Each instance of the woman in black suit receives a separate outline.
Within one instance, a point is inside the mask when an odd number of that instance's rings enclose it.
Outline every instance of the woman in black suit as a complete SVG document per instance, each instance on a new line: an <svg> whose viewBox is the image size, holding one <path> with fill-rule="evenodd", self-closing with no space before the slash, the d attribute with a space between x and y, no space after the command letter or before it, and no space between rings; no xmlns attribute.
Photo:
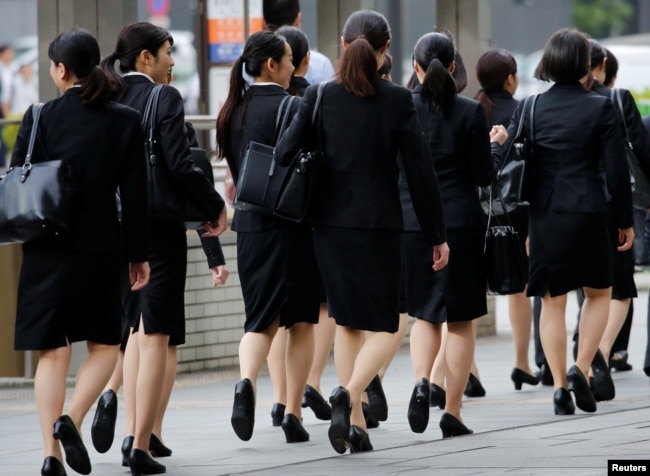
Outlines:
<svg viewBox="0 0 650 476"><path fill-rule="evenodd" d="M487 313L486 290L486 277L483 258L485 219L480 207L476 187L490 185L495 169L491 154L490 130L483 107L476 101L458 96L452 74L455 64L455 49L452 40L442 33L428 33L420 38L414 48L414 68L420 84L413 90L413 98L432 157L443 200L448 243L454 251L446 268L441 271L432 271L429 249L414 212L405 174L401 174L401 197L406 231L402 238L406 299L408 314L417 318L411 331L410 344L415 381L407 415L412 431L420 433L427 428L429 417L430 385L428 378L441 341L443 323L447 322L447 338L443 350L445 354L447 389L445 411L439 423L444 438L472 433L462 422L460 415L460 403L469 377L475 342L472 321ZM495 140L505 141L505 128L494 128ZM501 154L497 143L495 153Z"/></svg>
<svg viewBox="0 0 650 476"><path fill-rule="evenodd" d="M515 59L511 53L503 49L490 49L479 57L476 67L476 74L481 88L475 97L484 107L490 124L502 124L507 127L518 102L513 96L518 86L517 64ZM523 383L534 385L539 384L539 377L533 374L528 361L528 352L531 335L532 319L532 308L531 301L524 291L519 293L508 296L508 314L512 329L515 351L515 364L510 375L516 390L520 390ZM508 215L518 235L523 257L527 256L525 249L525 243L528 236L528 210L520 207Z"/></svg>
<svg viewBox="0 0 650 476"><path fill-rule="evenodd" d="M403 225L396 172L397 154L401 153L416 213L433 257L433 268L438 271L446 265L449 251L446 242L442 205L436 178L409 91L380 78L377 71L382 64L390 41L390 28L385 18L379 13L367 10L354 12L345 23L342 36L344 50L336 80L326 85L320 107L322 124L321 128L325 159L320 195L314 207L314 244L326 292L330 314L336 320L335 359L340 385L331 394L332 413L329 439L336 452L344 453L349 445L352 452L372 450L361 405L361 396L391 352L392 335L399 328L400 242ZM312 85L306 92L298 113L276 147L276 160L281 164L287 165L302 147L309 146L313 140L311 120L318 88ZM375 332L364 340L364 330Z"/></svg>
<svg viewBox="0 0 650 476"><path fill-rule="evenodd" d="M164 385L170 346L181 345L185 340L184 295L187 260L187 241L184 223L153 216L149 222L151 246L149 258L152 269L152 278L149 286L142 292L127 297L124 302L133 330L125 351L124 366L125 399L130 423L122 449L125 459L133 474L165 472L165 468L150 457L150 441ZM119 34L115 51L102 61L102 67L110 73L120 86L120 102L142 112L152 89L158 84L167 84L174 63L171 54L173 39L166 30L145 22L126 25ZM182 188L205 211L212 223L205 225L216 235L226 229L226 211L224 202L204 175L193 166L186 132L182 99L176 88L164 87L161 92L155 121L156 151L158 156L171 173L177 186ZM114 62L119 59L123 77L115 73Z"/></svg>
<svg viewBox="0 0 650 476"><path fill-rule="evenodd" d="M120 257L122 250L129 264L129 276L132 290L141 290L148 282L147 243L146 175L143 159L143 138L137 112L109 101L115 91L109 77L98 67L100 56L98 42L85 30L75 29L58 35L49 46L50 75L63 96L44 104L32 161L62 160L72 171L78 186L74 200L70 235L26 242L20 276L15 336L15 350L40 350L35 380L35 395L46 455L41 475L65 475L58 439L62 443L68 465L77 472L88 475L91 471L91 464L79 432L84 417L108 380L116 360L120 341ZM78 371L75 389L67 415L62 415L66 389L66 378L71 356L71 343L87 340L88 355ZM24 159L33 118L31 107L27 112L19 130L11 166L19 166ZM122 233L118 222L115 195L118 185L122 194Z"/></svg>
<svg viewBox="0 0 650 476"><path fill-rule="evenodd" d="M597 405L586 377L606 326L611 295L612 277L612 259L607 217L609 210L607 192L616 217L619 251L630 249L634 237L629 172L625 162L620 122L610 100L585 89L580 82L589 76L590 50L588 39L579 31L563 29L553 34L547 43L535 73L538 79L556 82L549 90L539 96L535 107L532 179L529 191L529 278L527 295L543 297L540 325L541 340L554 382L554 409L556 414L572 414L575 410L569 391L574 393L577 406L584 411L594 412ZM583 307L576 364L566 374L566 334L565 313L567 292L582 287L586 297ZM521 115L521 104L514 113L509 132L514 133ZM524 117L524 129L530 135L530 118Z"/></svg>
<svg viewBox="0 0 650 476"><path fill-rule="evenodd" d="M238 268L246 312L245 333L240 342L239 353L241 379L236 385L231 423L237 436L244 441L250 440L254 428L256 383L262 365L267 357L274 337L279 327L285 327L289 336L286 351L286 408L281 424L287 443L309 441L309 435L301 423L301 403L313 355L313 324L318 323L319 293L319 278L311 238L311 230L308 225L296 224L254 211L236 210L231 227L237 234ZM245 45L242 55L233 65L228 96L217 118L217 141L219 157L226 158L235 182L239 178L247 146L251 140L265 144L273 144L276 119L281 102L289 96L287 92L294 68L291 62L291 48L282 36L269 31L261 31L250 36ZM244 68L255 81L249 86L245 83L242 72ZM294 108L286 112L293 115Z"/></svg>

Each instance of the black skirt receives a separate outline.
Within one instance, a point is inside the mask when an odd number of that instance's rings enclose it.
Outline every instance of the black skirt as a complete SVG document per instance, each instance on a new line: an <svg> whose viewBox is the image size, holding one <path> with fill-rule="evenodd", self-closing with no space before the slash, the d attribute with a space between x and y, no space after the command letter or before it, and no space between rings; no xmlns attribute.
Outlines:
<svg viewBox="0 0 650 476"><path fill-rule="evenodd" d="M108 345L120 344L120 261L111 256L85 254L49 249L30 249L24 251L22 267L20 272L15 333L15 350L42 350L65 347L68 342L88 341Z"/></svg>
<svg viewBox="0 0 650 476"><path fill-rule="evenodd" d="M400 247L401 231L334 228L319 228L314 231L314 246L328 301L329 315L336 320L337 325L346 326L352 329L395 333L399 324L400 273Z"/></svg>
<svg viewBox="0 0 650 476"><path fill-rule="evenodd" d="M307 226L288 223L259 232L237 232L237 255L238 271L241 284L246 316L245 332L261 332L268 328L276 318L280 316L280 326L288 328L297 323L318 323L321 287L320 277L314 253L311 231Z"/></svg>
<svg viewBox="0 0 650 476"><path fill-rule="evenodd" d="M433 323L470 321L487 314L485 261L483 257L484 235L483 228L447 229L447 241L450 248L449 264L440 271L433 271L432 247L427 244L421 232L405 232L402 239L402 255L404 263L404 281L406 296L407 311L409 315Z"/></svg>
<svg viewBox="0 0 650 476"><path fill-rule="evenodd" d="M611 244L613 272L612 299L618 300L637 297L637 290L634 278L634 249L621 252L616 249L620 245L618 242L618 228L615 214L610 213L608 220Z"/></svg>

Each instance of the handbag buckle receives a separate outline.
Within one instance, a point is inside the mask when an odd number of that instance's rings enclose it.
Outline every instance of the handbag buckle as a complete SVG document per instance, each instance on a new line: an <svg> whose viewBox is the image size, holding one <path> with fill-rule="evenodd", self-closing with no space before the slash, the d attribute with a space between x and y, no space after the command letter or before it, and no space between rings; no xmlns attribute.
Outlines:
<svg viewBox="0 0 650 476"><path fill-rule="evenodd" d="M23 183L25 182L28 175L32 168L32 166L31 162L26 162L22 167L22 173L20 181Z"/></svg>

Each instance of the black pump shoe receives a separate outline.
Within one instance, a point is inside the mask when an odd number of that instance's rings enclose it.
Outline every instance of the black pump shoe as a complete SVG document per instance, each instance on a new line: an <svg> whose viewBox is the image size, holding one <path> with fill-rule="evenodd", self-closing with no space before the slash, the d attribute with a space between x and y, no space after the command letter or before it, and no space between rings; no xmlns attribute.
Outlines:
<svg viewBox="0 0 650 476"><path fill-rule="evenodd" d="M523 382L524 383L535 386L535 385L539 384L540 380L538 376L531 375L521 369L514 367L511 374L511 379L514 384L515 390L521 390Z"/></svg>
<svg viewBox="0 0 650 476"><path fill-rule="evenodd" d="M285 415L285 411L286 407L284 404L278 403L274 403L271 411L272 423L273 427L281 426Z"/></svg>
<svg viewBox="0 0 650 476"><path fill-rule="evenodd" d="M380 423L369 411L369 404L365 402L362 402L362 409L367 429L373 429L379 427Z"/></svg>
<svg viewBox="0 0 650 476"><path fill-rule="evenodd" d="M477 377L471 373L470 373L464 394L469 397L483 397L486 395L486 391Z"/></svg>
<svg viewBox="0 0 650 476"><path fill-rule="evenodd" d="M100 397L97 404L97 408L95 414L91 427L91 437L93 445L99 453L104 453L108 451L112 445L114 440L115 428L117 413L117 395L113 390L109 389L104 392Z"/></svg>
<svg viewBox="0 0 650 476"><path fill-rule="evenodd" d="M163 465L157 462L145 452L141 450L133 448L129 454L129 464L132 476L148 475L153 474L160 474L166 472L166 467Z"/></svg>
<svg viewBox="0 0 650 476"><path fill-rule="evenodd" d="M573 365L569 370L567 374L568 386L568 390L574 393L576 406L583 411L591 413L597 411L597 406L596 401L589 385L583 373L577 366Z"/></svg>
<svg viewBox="0 0 650 476"><path fill-rule="evenodd" d="M443 438L447 438L452 437L461 436L469 434L473 434L473 430L472 430L467 427L454 416L448 413L444 413L441 418L439 425L443 435Z"/></svg>
<svg viewBox="0 0 650 476"><path fill-rule="evenodd" d="M351 453L356 453L361 452L372 451L373 447L370 441L368 433L356 425L351 425L349 433L349 441Z"/></svg>
<svg viewBox="0 0 650 476"><path fill-rule="evenodd" d="M611 400L615 398L615 388L608 365L601 351L598 349L591 363L591 368L594 380L593 385L594 393L598 395L597 401Z"/></svg>
<svg viewBox="0 0 650 476"><path fill-rule="evenodd" d="M123 441L121 446L122 462L122 467L129 467L129 455L134 443L134 436L126 436Z"/></svg>
<svg viewBox="0 0 650 476"><path fill-rule="evenodd" d="M575 412L575 406L568 390L564 388L558 388L554 393L553 397L554 409L554 413L557 415L573 415Z"/></svg>
<svg viewBox="0 0 650 476"><path fill-rule="evenodd" d="M341 454L345 453L346 450L349 445L350 421L351 405L349 393L344 387L339 386L334 389L329 400L332 407L332 414L330 426L328 432L328 436L331 444L335 451Z"/></svg>
<svg viewBox="0 0 650 476"><path fill-rule="evenodd" d="M318 420L331 420L331 407L323 397L316 389L309 385L306 385L305 390L303 395L302 408L311 408Z"/></svg>
<svg viewBox="0 0 650 476"><path fill-rule="evenodd" d="M235 389L233 408L231 419L232 426L236 434L241 440L246 441L250 440L254 429L255 409L255 399L254 390L251 381L246 378L237 382Z"/></svg>
<svg viewBox="0 0 650 476"><path fill-rule="evenodd" d="M420 378L416 383L413 389L408 408L407 415L409 425L412 431L416 433L422 433L425 431L429 421L430 401L430 385L428 379L424 378Z"/></svg>
<svg viewBox="0 0 650 476"><path fill-rule="evenodd" d="M55 456L49 456L45 458L41 471L41 476L68 476L63 465Z"/></svg>
<svg viewBox="0 0 650 476"><path fill-rule="evenodd" d="M380 421L387 421L388 409L387 401L381 381L377 374L372 380L365 390L368 395L369 410L370 414Z"/></svg>
<svg viewBox="0 0 650 476"><path fill-rule="evenodd" d="M283 430L285 434L286 442L289 443L304 442L309 441L309 433L305 430L300 421L295 415L291 414L286 414L283 419L281 425Z"/></svg>
<svg viewBox="0 0 650 476"><path fill-rule="evenodd" d="M149 450L154 457L166 457L171 456L173 450L164 445L160 439L154 434L152 433L150 437L149 446Z"/></svg>
<svg viewBox="0 0 650 476"><path fill-rule="evenodd" d="M91 463L86 449L79 433L69 416L64 415L55 420L53 431L53 438L60 440L64 450L67 464L77 472L86 475L91 473Z"/></svg>
<svg viewBox="0 0 650 476"><path fill-rule="evenodd" d="M439 409L444 410L446 403L446 390L434 383L431 383L430 390L430 406L432 407L438 405Z"/></svg>
<svg viewBox="0 0 650 476"><path fill-rule="evenodd" d="M537 375L540 380L541 384L545 386L553 386L554 382L553 377L548 364L544 363L541 366L539 371Z"/></svg>

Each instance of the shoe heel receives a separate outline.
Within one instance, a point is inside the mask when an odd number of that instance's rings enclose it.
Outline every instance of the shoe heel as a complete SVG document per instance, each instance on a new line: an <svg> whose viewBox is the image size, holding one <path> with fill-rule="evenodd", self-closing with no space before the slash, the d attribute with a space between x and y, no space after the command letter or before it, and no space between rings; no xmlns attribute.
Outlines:
<svg viewBox="0 0 650 476"><path fill-rule="evenodd" d="M516 381L515 380L514 385L515 390L520 391L522 388L522 384L524 384L520 381Z"/></svg>

